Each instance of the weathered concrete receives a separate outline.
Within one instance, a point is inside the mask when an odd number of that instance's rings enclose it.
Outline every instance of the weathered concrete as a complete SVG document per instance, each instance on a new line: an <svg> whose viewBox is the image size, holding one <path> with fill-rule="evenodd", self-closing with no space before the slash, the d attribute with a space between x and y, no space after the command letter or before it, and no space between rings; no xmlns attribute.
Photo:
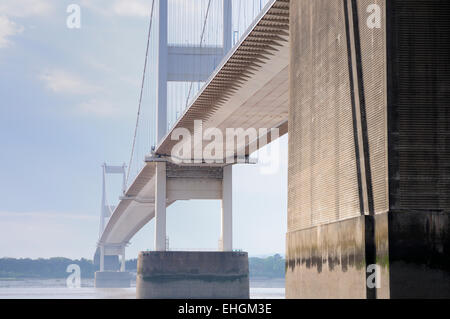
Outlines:
<svg viewBox="0 0 450 319"><path fill-rule="evenodd" d="M287 237L286 282L286 297L303 299L316 298L366 298L366 291L365 284L366 280L365 271L366 266L365 257L365 216L289 233Z"/></svg>
<svg viewBox="0 0 450 319"><path fill-rule="evenodd" d="M403 212L389 213L389 256L390 294L391 298L450 298L450 213L434 212Z"/></svg>
<svg viewBox="0 0 450 319"><path fill-rule="evenodd" d="M372 0L314 0L291 1L290 18L291 51L290 70L288 232L287 239L287 297L292 298L450 298L450 129L449 89L450 85L450 2L435 0L378 0L375 5ZM379 265L381 288L374 290L366 286L366 266ZM372 19L377 10L379 5L378 26Z"/></svg>
<svg viewBox="0 0 450 319"><path fill-rule="evenodd" d="M373 225L375 229L376 265L379 265L380 287L371 295L377 299L393 298L448 298L450 294L450 217L448 213L436 212L391 212L375 216ZM371 291L366 286L366 267L372 263L367 249L368 236L367 228L371 227L371 216L362 216L355 218L289 233L287 239L286 290L287 298L367 298Z"/></svg>
<svg viewBox="0 0 450 319"><path fill-rule="evenodd" d="M380 268L380 288L376 290L376 299L388 299L391 297L390 290L390 283L389 260L389 220L388 218L389 214L385 213L376 215L374 219L375 227L375 233L376 263Z"/></svg>
<svg viewBox="0 0 450 319"><path fill-rule="evenodd" d="M107 271L99 272L101 271L95 273L95 288L129 288L131 284L131 277L130 273L126 272Z"/></svg>
<svg viewBox="0 0 450 319"><path fill-rule="evenodd" d="M249 277L248 254L241 252L140 252L138 260L136 290L138 299L238 299L249 299Z"/></svg>

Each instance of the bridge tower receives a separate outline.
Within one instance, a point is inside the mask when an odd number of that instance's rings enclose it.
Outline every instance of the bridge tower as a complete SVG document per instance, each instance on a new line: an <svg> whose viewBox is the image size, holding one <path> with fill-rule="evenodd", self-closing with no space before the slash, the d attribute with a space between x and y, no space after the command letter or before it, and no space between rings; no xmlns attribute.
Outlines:
<svg viewBox="0 0 450 319"><path fill-rule="evenodd" d="M220 62L223 57L232 49L232 0L223 0L223 46L219 48L204 47L200 44L195 46L172 45L168 43L168 0L158 0L158 11L159 37L158 45L157 66L158 80L156 134L158 144L163 140L168 131L167 114L167 83L174 81L206 81L213 72L216 66L212 61ZM166 186L165 163L159 162L157 166L156 206L155 229L155 251L166 251L166 209L165 190ZM223 251L232 251L231 206L231 182L232 167L225 168L224 183L228 188L224 194L226 198L222 199L222 233L220 241ZM201 67L194 75L191 65L195 65Z"/></svg>
<svg viewBox="0 0 450 319"><path fill-rule="evenodd" d="M106 181L108 175L123 175L122 190L123 194L126 190L126 176L127 174L126 169L127 167L125 163L121 166L110 166L105 163L102 166L102 198L100 219L99 230L99 239L102 234L107 223L107 219L111 216L115 208L114 206L108 204L107 198Z"/></svg>
<svg viewBox="0 0 450 319"><path fill-rule="evenodd" d="M126 164L119 166L112 166L105 163L102 166L102 198L100 218L99 239L98 247L94 258L94 262L99 265L100 271L95 274L95 286L98 288L113 288L129 287L130 283L130 278L129 274L125 272L125 251L126 245L106 245L102 244L101 239L104 230L110 217L112 216L115 206L109 204L107 198L107 175L122 175L122 193L126 193L126 184L127 168ZM119 256L121 257L119 263Z"/></svg>

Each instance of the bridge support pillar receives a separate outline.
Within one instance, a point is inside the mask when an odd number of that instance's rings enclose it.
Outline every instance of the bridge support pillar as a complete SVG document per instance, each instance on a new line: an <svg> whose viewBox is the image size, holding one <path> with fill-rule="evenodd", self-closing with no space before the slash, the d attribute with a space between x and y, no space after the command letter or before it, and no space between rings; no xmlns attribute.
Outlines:
<svg viewBox="0 0 450 319"><path fill-rule="evenodd" d="M232 230L232 165L223 168L222 194L222 201L221 224L221 245L220 249L223 251L233 251Z"/></svg>
<svg viewBox="0 0 450 319"><path fill-rule="evenodd" d="M393 0L377 1L379 26L368 27L367 1L360 0L346 1L290 1L290 38L291 74L301 74L305 76L290 78L289 141L288 212L286 297L294 299L329 298L337 299L354 298L450 298L450 172L449 167L450 151L449 112L450 96L444 87L450 87L450 72L440 64L450 50L450 36L445 30L450 29L450 1L415 1ZM338 46L321 40L328 37L333 39L340 34ZM323 92L334 92L321 99L315 99ZM326 16L325 12L335 12L333 16ZM423 33L424 28L437 31ZM325 72L328 76L317 81ZM336 100L335 96L350 97Z"/></svg>
<svg viewBox="0 0 450 319"><path fill-rule="evenodd" d="M130 273L126 272L108 271L100 271L95 273L95 288L129 288L131 285L131 277Z"/></svg>
<svg viewBox="0 0 450 319"><path fill-rule="evenodd" d="M138 299L249 299L249 277L248 254L243 252L141 252L139 256L136 283L136 294Z"/></svg>
<svg viewBox="0 0 450 319"><path fill-rule="evenodd" d="M116 245L99 245L99 250L100 252L99 257L100 271L95 273L95 288L126 288L130 287L130 282L131 278L130 273L125 271L125 244L120 244Z"/></svg>
<svg viewBox="0 0 450 319"><path fill-rule="evenodd" d="M166 251L166 205L167 201L166 190L166 162L160 162L156 164L156 191L155 214L155 251Z"/></svg>

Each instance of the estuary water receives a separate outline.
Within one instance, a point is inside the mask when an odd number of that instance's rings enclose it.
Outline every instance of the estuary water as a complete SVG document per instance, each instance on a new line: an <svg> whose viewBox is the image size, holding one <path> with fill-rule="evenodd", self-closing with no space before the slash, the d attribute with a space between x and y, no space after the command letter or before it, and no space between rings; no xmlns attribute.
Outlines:
<svg viewBox="0 0 450 319"><path fill-rule="evenodd" d="M0 280L0 299L135 299L136 295L136 289L133 283L131 288L119 289L95 289L93 280L82 280L82 288L67 288L65 279L24 279L22 280ZM251 299L285 299L284 280L280 279L251 279L250 292Z"/></svg>

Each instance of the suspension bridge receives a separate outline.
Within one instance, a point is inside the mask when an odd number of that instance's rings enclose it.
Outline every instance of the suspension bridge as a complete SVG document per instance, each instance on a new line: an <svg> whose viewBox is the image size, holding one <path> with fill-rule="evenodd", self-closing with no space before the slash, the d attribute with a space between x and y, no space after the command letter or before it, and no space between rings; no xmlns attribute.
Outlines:
<svg viewBox="0 0 450 319"><path fill-rule="evenodd" d="M124 192L117 207L103 202L100 235L96 255L102 270L95 275L99 284L112 275L121 278L125 272L125 248L136 233L151 220L155 220L155 251L140 253L138 260L137 298L249 298L248 254L233 251L232 230L232 172L234 163L249 163L251 153L289 132L288 214L286 244L286 298L444 298L450 296L449 223L450 201L449 70L446 66L449 57L450 3L437 0L294 0L159 0L152 3L140 98L130 160L127 167L103 167L105 175L123 174ZM217 252L167 252L166 208L175 202L191 199L222 201L221 234ZM246 137L226 139L228 128L240 128ZM122 267L111 268L110 259L116 260L122 255ZM211 140L221 140L212 151Z"/></svg>
<svg viewBox="0 0 450 319"><path fill-rule="evenodd" d="M155 251L163 252L167 250L166 223L166 208L177 201L194 200L222 200L221 235L217 251L232 252L232 167L237 161L237 154L243 154L244 162L255 151L287 133L289 61L289 0L246 1L237 0L193 0L176 1L154 0L151 9L147 45L135 131L128 168L103 165L104 177L109 174L122 174L124 178L124 189L118 205L112 208L103 200L100 226L100 236L95 258L100 266L100 273L119 270L125 273L125 249L135 234L151 220L155 218ZM201 120L202 130L216 129L226 134L226 128L266 130L254 137L248 136L240 147L225 140L223 144L223 162L218 157L214 163L206 163L202 156L206 145L211 142L202 135L198 141L183 141L192 152L187 152L175 161L171 154L176 142L172 137L179 128L193 135L197 134L195 124ZM117 267L118 255L122 258L121 266Z"/></svg>

